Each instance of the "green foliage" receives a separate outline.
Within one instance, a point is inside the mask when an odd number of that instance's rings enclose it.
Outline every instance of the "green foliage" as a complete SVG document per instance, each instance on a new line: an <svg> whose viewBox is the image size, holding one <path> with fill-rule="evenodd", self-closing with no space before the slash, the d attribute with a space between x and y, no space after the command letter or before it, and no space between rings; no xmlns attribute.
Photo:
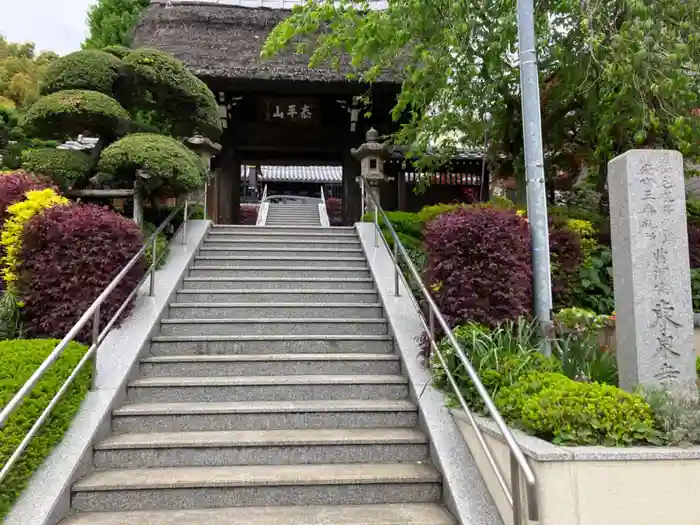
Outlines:
<svg viewBox="0 0 700 525"><path fill-rule="evenodd" d="M493 331L479 325L473 324L462 325L453 330L455 337L469 359L477 374L492 398L503 388L513 384L523 375L533 371L552 372L561 371L561 366L556 359L546 357L538 351L540 339L537 323L520 320L519 324L505 323ZM439 343L438 348L470 409L485 415L485 406L449 340L445 336ZM435 352L431 359L431 368L435 386L448 392L452 399L452 389L438 355Z"/></svg>
<svg viewBox="0 0 700 525"><path fill-rule="evenodd" d="M119 76L119 72L122 65L121 60L112 54L95 50L82 50L63 56L52 62L43 76L41 90L44 95L66 90L87 90L96 91L112 97L114 85Z"/></svg>
<svg viewBox="0 0 700 525"><path fill-rule="evenodd" d="M455 210L466 205L460 204L443 204L438 204L424 207L417 213L418 219L423 226L427 225L433 219L441 215Z"/></svg>
<svg viewBox="0 0 700 525"><path fill-rule="evenodd" d="M203 187L207 175L206 167L200 157L190 150L185 145L170 137L153 134L137 133L125 137L107 147L103 152L99 162L98 169L105 184L122 185L126 182L133 184L136 169L146 170L154 180L148 180L149 188L157 187L157 184L163 184L175 192L182 193Z"/></svg>
<svg viewBox="0 0 700 525"><path fill-rule="evenodd" d="M626 446L643 443L654 438L653 423L651 408L641 396L627 393L616 387L594 383L582 383L574 381L558 373L535 372L523 376L514 384L501 389L494 399L499 410L509 423L533 435L560 445L587 445Z"/></svg>
<svg viewBox="0 0 700 525"><path fill-rule="evenodd" d="M575 233L579 236L581 248L583 253L584 263L590 259L597 246L597 242L596 238L597 232L591 222L586 220L569 218L566 222L566 228Z"/></svg>
<svg viewBox="0 0 700 525"><path fill-rule="evenodd" d="M104 47L101 51L108 53L120 59L124 59L131 51L131 49L127 47L119 45L114 45L110 46Z"/></svg>
<svg viewBox="0 0 700 525"><path fill-rule="evenodd" d="M91 6L88 15L89 36L82 46L88 49L99 49L109 46L130 46L132 29L137 21L141 12L149 5L149 0L99 0Z"/></svg>
<svg viewBox="0 0 700 525"><path fill-rule="evenodd" d="M700 443L700 397L696 388L690 390L653 390L645 393L646 399L652 409L654 415L655 427L659 432L662 444L673 446L689 446Z"/></svg>
<svg viewBox="0 0 700 525"><path fill-rule="evenodd" d="M89 388L92 370L91 364L87 362L42 427L0 487L0 520L4 518L34 472L42 463L67 430ZM60 387L72 372L87 350L85 346L72 342L30 393L27 399L0 430L0 467L4 465ZM59 342L55 340L10 340L0 342L0 406L5 406L47 357Z"/></svg>
<svg viewBox="0 0 700 525"><path fill-rule="evenodd" d="M94 91L74 90L66 90L44 96L29 108L23 121L23 125L26 130L43 138L52 138L61 139L89 132L101 136L117 136L125 131L125 124L129 122L130 116L123 107L114 99L106 95Z"/></svg>
<svg viewBox="0 0 700 525"><path fill-rule="evenodd" d="M498 209L515 209L516 205L512 201L506 197L495 195L493 195L487 203L488 205Z"/></svg>
<svg viewBox="0 0 700 525"><path fill-rule="evenodd" d="M168 238L164 231L161 231L156 237L156 255L157 261L156 268L161 268L165 263L169 253L168 242ZM152 242L149 242L148 247L145 253L147 267L150 267L153 263L153 246ZM143 228L144 230L144 237L148 240L155 231L157 227L151 223L145 223Z"/></svg>
<svg viewBox="0 0 700 525"><path fill-rule="evenodd" d="M58 57L55 53L49 52L36 55L34 43L14 44L10 43L0 35L0 99L5 101L0 106L8 106L8 100L11 104L11 107L21 109L35 102L39 96L39 80L48 65Z"/></svg>
<svg viewBox="0 0 700 525"><path fill-rule="evenodd" d="M349 75L371 83L400 70L401 92L392 113L396 119L405 116L405 124L392 140L411 145L415 153L425 153L433 143L441 143L445 149L483 142L484 132L489 130L489 155L494 173L523 173L523 151L519 70L514 52L517 48L517 20L513 3L488 0L389 2L385 11L367 11L366 4L348 0L322 0L294 8L292 15L274 29L262 49L266 57L289 48L310 53L310 66L342 67ZM697 75L700 69L699 22L700 0L662 0L654 2L548 2L535 9L538 58L541 79L543 144L549 173L579 173L585 165L594 178L605 181L607 160L633 147L668 147L681 150L685 155L695 158L700 147L698 119L690 110L698 107ZM489 122L482 116L488 112L493 116Z"/></svg>
<svg viewBox="0 0 700 525"><path fill-rule="evenodd" d="M415 213L399 211L388 211L386 216L404 247L409 250L423 253L422 244L422 224ZM383 235L389 247L393 249L393 238L380 215L378 220ZM367 212L361 219L362 222L375 222L374 212Z"/></svg>
<svg viewBox="0 0 700 525"><path fill-rule="evenodd" d="M689 226L700 227L700 199L693 197L687 197L686 204L687 222Z"/></svg>
<svg viewBox="0 0 700 525"><path fill-rule="evenodd" d="M700 312L700 269L690 269L691 280L692 298L693 312Z"/></svg>
<svg viewBox="0 0 700 525"><path fill-rule="evenodd" d="M176 136L190 136L198 132L213 140L217 140L221 132L221 124L218 112L218 104L213 94L207 85L186 69L183 63L167 53L147 48L138 48L125 57L124 62L131 69L137 86L150 94L150 99L142 99L135 104L146 104L139 109L151 109L151 101L156 104L162 120L168 121L173 126L171 133Z"/></svg>
<svg viewBox="0 0 700 525"><path fill-rule="evenodd" d="M92 166L92 160L90 155L80 151L62 150L51 148L25 150L22 155L22 167L27 171L37 174L45 175L51 178L55 184L65 191L71 189L75 183L84 180L89 173Z"/></svg>
<svg viewBox="0 0 700 525"><path fill-rule="evenodd" d="M23 334L23 326L21 316L21 309L22 303L16 293L11 289L5 289L0 298L0 341L17 338L21 338Z"/></svg>
<svg viewBox="0 0 700 525"><path fill-rule="evenodd" d="M612 253L608 247L598 246L591 254L589 259L583 263L580 272L580 280L576 282L573 290L574 304L601 314L609 314L613 312L615 307L613 289Z"/></svg>

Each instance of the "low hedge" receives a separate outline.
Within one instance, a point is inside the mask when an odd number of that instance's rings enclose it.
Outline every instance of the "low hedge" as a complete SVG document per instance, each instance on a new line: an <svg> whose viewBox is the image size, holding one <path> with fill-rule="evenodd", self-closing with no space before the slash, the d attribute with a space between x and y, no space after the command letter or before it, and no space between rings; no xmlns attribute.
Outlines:
<svg viewBox="0 0 700 525"><path fill-rule="evenodd" d="M67 430L90 386L92 366L87 363L50 415L38 433L0 486L0 522L5 517L35 471L60 441ZM35 387L28 398L0 430L0 468L5 464L52 398L86 352L88 347L72 342ZM57 345L59 340L9 340L0 342L0 406L5 406Z"/></svg>
<svg viewBox="0 0 700 525"><path fill-rule="evenodd" d="M92 159L90 154L81 151L69 150L62 150L54 148L28 149L22 153L22 167L31 172L47 176L64 191L70 190L76 182L82 181L89 175L92 164Z"/></svg>
<svg viewBox="0 0 700 525"><path fill-rule="evenodd" d="M533 372L524 376L512 385L501 389L495 397L496 406L509 424L533 435L559 445L585 445L626 446L645 443L654 435L652 410L642 396L628 393L614 386L574 381L559 373Z"/></svg>

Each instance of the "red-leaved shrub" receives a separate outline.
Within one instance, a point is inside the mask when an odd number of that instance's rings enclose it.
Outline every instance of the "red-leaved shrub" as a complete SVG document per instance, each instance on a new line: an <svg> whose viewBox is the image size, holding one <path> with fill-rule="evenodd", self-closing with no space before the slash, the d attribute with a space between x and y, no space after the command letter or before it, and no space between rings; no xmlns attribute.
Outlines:
<svg viewBox="0 0 700 525"><path fill-rule="evenodd" d="M70 204L65 206L55 206L32 218L25 227L18 270L20 275L19 288L25 305L22 311L24 325L30 337L62 338L143 245L143 234L134 222L105 207L93 205ZM100 328L105 326L144 275L145 266L143 260L135 265L102 306ZM90 340L91 321L78 336L79 341L86 342Z"/></svg>
<svg viewBox="0 0 700 525"><path fill-rule="evenodd" d="M48 188L52 188L57 192L59 191L49 178L39 175L32 174L22 170L19 170L14 172L0 175L0 227L7 218L7 207L20 201L24 200L26 192L34 190L42 190Z"/></svg>
<svg viewBox="0 0 700 525"><path fill-rule="evenodd" d="M239 224L246 225L255 225L257 221L258 211L258 207L254 205L248 204L241 204L239 211Z"/></svg>
<svg viewBox="0 0 700 525"><path fill-rule="evenodd" d="M583 261L583 254L578 234L564 227L557 227L552 225L552 221L550 221L549 239L552 275L552 296L555 310L571 307L572 301L572 291L580 272L581 265Z"/></svg>
<svg viewBox="0 0 700 525"><path fill-rule="evenodd" d="M428 255L428 264L425 274L425 278L439 307L451 326L471 321L494 327L503 321L530 315L532 304L532 274L530 260L530 241L527 222L512 210L500 210L488 207L467 207L446 213L429 222L424 232L424 242Z"/></svg>
<svg viewBox="0 0 700 525"><path fill-rule="evenodd" d="M689 226L688 229L689 254L690 266L691 269L695 269L700 268L700 228L693 226Z"/></svg>
<svg viewBox="0 0 700 525"><path fill-rule="evenodd" d="M326 199L326 209L330 224L333 226L337 226L342 225L343 218L342 209L343 204L342 199L331 197Z"/></svg>

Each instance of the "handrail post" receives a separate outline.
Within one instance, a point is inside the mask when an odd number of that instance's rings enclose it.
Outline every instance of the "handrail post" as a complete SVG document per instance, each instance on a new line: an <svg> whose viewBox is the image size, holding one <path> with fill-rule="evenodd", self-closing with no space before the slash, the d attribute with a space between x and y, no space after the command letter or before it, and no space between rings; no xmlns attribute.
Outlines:
<svg viewBox="0 0 700 525"><path fill-rule="evenodd" d="M513 525L522 525L523 513L520 486L520 468L517 460L513 452L510 452L510 459L511 481L511 491L513 502Z"/></svg>
<svg viewBox="0 0 700 525"><path fill-rule="evenodd" d="M378 205L375 201L374 206L374 221L375 225L374 240L374 246L377 247L379 246L379 232L378 211ZM370 191L372 191L371 188Z"/></svg>
<svg viewBox="0 0 700 525"><path fill-rule="evenodd" d="M398 243L394 241L394 258L395 262L394 267L394 296L400 296L399 287L399 254Z"/></svg>
<svg viewBox="0 0 700 525"><path fill-rule="evenodd" d="M97 367L97 347L99 343L100 329L100 322L101 304L98 304L93 314L92 327L92 346L96 349L92 361L92 374L90 390L94 391L96 387Z"/></svg>
<svg viewBox="0 0 700 525"><path fill-rule="evenodd" d="M148 295L152 297L154 294L155 282L155 278L157 259L157 236L154 236L152 243L152 247L151 260L149 282L149 293Z"/></svg>
<svg viewBox="0 0 700 525"><path fill-rule="evenodd" d="M184 211L182 229L182 245L186 245L187 239L187 229L188 207L188 201L189 200L185 199L184 206Z"/></svg>

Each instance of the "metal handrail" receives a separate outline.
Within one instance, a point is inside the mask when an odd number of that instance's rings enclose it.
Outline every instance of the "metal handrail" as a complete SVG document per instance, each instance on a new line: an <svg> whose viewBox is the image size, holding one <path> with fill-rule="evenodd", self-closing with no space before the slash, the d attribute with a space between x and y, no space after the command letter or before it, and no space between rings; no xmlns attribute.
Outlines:
<svg viewBox="0 0 700 525"><path fill-rule="evenodd" d="M464 351L435 302L386 215L372 189L364 177L360 177L362 195L363 217L365 213L365 195L373 206L375 227L374 236L374 245L379 247L379 238L382 237L379 222L380 215L393 240L393 253L389 249L394 265L394 295L399 296L399 281L402 274L399 264L399 257L403 259L411 275L415 281L429 308L429 318L427 323L415 298L412 296L424 327L429 337L432 350L437 356L453 390L475 433L478 441L513 511L513 525L521 525L523 515L520 478L521 471L525 479L528 515L531 521L539 521L539 512L537 496L537 481L535 475L524 454L494 403ZM435 340L435 323L436 319L455 351L488 411L503 436L510 452L511 485L510 489L472 412L469 408Z"/></svg>
<svg viewBox="0 0 700 525"><path fill-rule="evenodd" d="M0 483L4 480L59 401L88 361L95 356L92 363L93 369L91 391L95 389L97 370L96 354L99 347L127 307L136 296L147 278L149 278L149 297L154 294L155 275L157 266L163 256L157 257L157 237L172 221L177 214L183 211L182 236L182 245L186 244L186 235L188 216L188 204L187 199L184 204L175 209L152 234L140 249L94 301L34 373L0 412L0 429L2 429L11 416L23 402L47 371L90 320L92 319L92 344L26 435L22 441L0 471ZM145 254L150 244L152 248L151 265L142 278L109 321L101 332L99 329L101 306L129 272Z"/></svg>
<svg viewBox="0 0 700 525"><path fill-rule="evenodd" d="M319 217L322 227L330 227L329 217L328 216L326 206L326 201L324 189L323 185L321 185L321 191L320 189L321 197L321 201L318 206L319 210Z"/></svg>
<svg viewBox="0 0 700 525"><path fill-rule="evenodd" d="M267 211L269 206L268 199L268 188L267 183L264 188L259 207L258 211L258 215L256 221L256 226L264 226L266 222L267 215Z"/></svg>

